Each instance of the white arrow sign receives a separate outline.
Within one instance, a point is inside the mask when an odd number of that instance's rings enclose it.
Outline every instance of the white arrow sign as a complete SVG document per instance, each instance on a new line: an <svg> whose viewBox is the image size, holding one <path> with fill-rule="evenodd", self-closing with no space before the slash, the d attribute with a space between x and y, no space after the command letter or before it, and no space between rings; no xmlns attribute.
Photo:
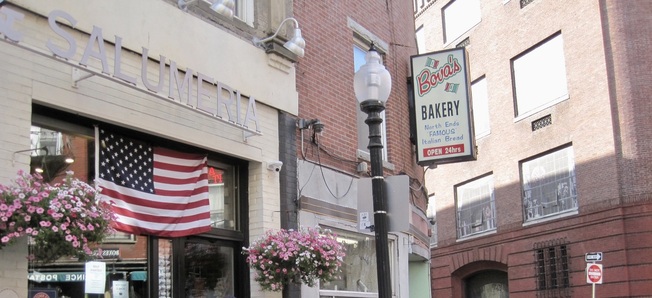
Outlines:
<svg viewBox="0 0 652 298"><path fill-rule="evenodd" d="M585 261L588 262L598 262L603 260L603 253L601 252L590 252L585 254Z"/></svg>

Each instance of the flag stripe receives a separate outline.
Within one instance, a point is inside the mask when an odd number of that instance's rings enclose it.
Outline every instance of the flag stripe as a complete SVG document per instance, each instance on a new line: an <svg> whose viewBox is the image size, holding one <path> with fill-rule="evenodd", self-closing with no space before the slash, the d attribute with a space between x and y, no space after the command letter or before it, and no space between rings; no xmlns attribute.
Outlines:
<svg viewBox="0 0 652 298"><path fill-rule="evenodd" d="M161 190L157 189L156 192L157 195L161 196L182 197L187 196L185 197L199 195L208 190L208 186L204 188L198 188L192 191L187 191L183 190L179 191L173 190Z"/></svg>
<svg viewBox="0 0 652 298"><path fill-rule="evenodd" d="M172 213L171 215L169 211L163 215L158 215L150 213L141 213L134 210L125 209L115 204L114 211L117 216L128 218L135 219L142 222L149 222L155 224L189 224L187 223L195 224L194 221L208 220L211 218L204 213L200 213L193 215L186 215L179 216L180 218L171 217Z"/></svg>
<svg viewBox="0 0 652 298"><path fill-rule="evenodd" d="M136 222L132 225L123 222L130 222L126 219L122 219L122 221L116 221L114 224L114 228L117 230L132 234L139 235L156 235L159 237L180 237L197 234L204 233L210 231L210 227L207 227L180 229L175 230L169 229L165 226L158 225L153 228L147 228L148 226L141 225L137 226L135 225L140 224Z"/></svg>
<svg viewBox="0 0 652 298"><path fill-rule="evenodd" d="M167 176L163 176L164 172L156 170L154 172L154 184L161 184L163 188L165 184L166 185L178 185L179 187L188 188L185 184L189 184L193 185L197 183L201 180L207 180L207 173L202 173L200 172L196 173L192 173L197 176L194 177L182 179Z"/></svg>
<svg viewBox="0 0 652 298"><path fill-rule="evenodd" d="M157 147L153 148L144 143L106 132L100 128L99 137L100 145L98 180L102 189L101 193L112 205L117 218L115 228L128 233L170 237L184 236L210 231L210 204L208 196L207 159L205 155L190 154Z"/></svg>
<svg viewBox="0 0 652 298"><path fill-rule="evenodd" d="M118 202L120 201L133 206L134 210L140 207L153 208L159 209L164 211L167 210L171 211L174 210L183 210L197 208L206 205L208 202L208 198L202 195L191 197L186 203L179 203L179 201L174 199L176 197L164 197L166 201L150 200L141 196L133 190L125 191L127 190L117 191L113 190L110 186L106 185L102 190L102 194L111 197L114 201ZM160 197L160 196L148 194L150 195L147 197Z"/></svg>
<svg viewBox="0 0 652 298"><path fill-rule="evenodd" d="M200 164L200 165L174 164L166 163L158 161L158 155L154 155L154 169L156 174L158 171L158 175L165 177L165 176L173 178L182 179L196 179L199 172L200 174L204 165Z"/></svg>

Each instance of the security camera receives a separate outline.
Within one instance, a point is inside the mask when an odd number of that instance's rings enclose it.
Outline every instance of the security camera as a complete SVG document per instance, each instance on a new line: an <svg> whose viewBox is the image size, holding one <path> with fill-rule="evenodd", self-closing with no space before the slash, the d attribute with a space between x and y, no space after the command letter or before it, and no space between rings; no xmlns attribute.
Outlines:
<svg viewBox="0 0 652 298"><path fill-rule="evenodd" d="M283 162L281 161L270 161L272 162L268 162L267 166L268 170L276 172L280 172L282 168L283 164Z"/></svg>

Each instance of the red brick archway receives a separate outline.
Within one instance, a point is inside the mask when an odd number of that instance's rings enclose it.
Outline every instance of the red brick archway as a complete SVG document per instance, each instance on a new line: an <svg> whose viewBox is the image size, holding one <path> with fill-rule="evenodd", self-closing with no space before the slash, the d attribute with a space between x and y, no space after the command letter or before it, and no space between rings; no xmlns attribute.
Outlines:
<svg viewBox="0 0 652 298"><path fill-rule="evenodd" d="M493 261L477 261L465 265L461 267L456 270L451 274L452 284L452 290L453 294L452 297L458 297L460 298L465 297L464 294L465 289L464 280L468 277L483 271L492 270L507 272L507 265L505 264Z"/></svg>

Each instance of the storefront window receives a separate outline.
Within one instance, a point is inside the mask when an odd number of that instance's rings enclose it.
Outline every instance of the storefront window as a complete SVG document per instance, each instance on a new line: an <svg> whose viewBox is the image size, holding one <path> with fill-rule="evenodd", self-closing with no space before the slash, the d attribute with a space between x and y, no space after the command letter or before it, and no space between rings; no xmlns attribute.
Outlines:
<svg viewBox="0 0 652 298"><path fill-rule="evenodd" d="M209 166L208 172L209 188L209 196L211 211L211 224L213 228L230 229L239 229L236 225L236 212L237 208L234 190L234 183L233 171L227 170L225 166Z"/></svg>
<svg viewBox="0 0 652 298"><path fill-rule="evenodd" d="M185 297L234 297L234 253L233 248L215 243L205 239L191 239L185 243L184 252L185 280Z"/></svg>
<svg viewBox="0 0 652 298"><path fill-rule="evenodd" d="M241 165L234 160L207 152L208 158L208 169L210 214L212 230L205 234L184 237L162 238L146 235L134 235L120 231L107 237L104 242L96 245L97 261L106 262L106 294L115 297L139 298L144 297L242 297L249 284L248 270L240 270L240 251L245 239L240 208L246 208L246 200L238 190ZM91 184L95 181L97 160L96 153L95 121L67 114L38 106L34 106L33 126L30 131L31 148L17 158L30 163L30 173L43 170L42 174L52 185L65 176L67 171L73 171L76 178ZM85 261L64 257L54 262L45 264L34 261L29 262L28 275L30 292L46 291L60 297L85 297ZM163 141L142 134L140 140L147 142L150 138L154 145ZM56 120L53 115L60 119L73 119L68 122ZM70 156L75 162L65 162ZM129 296L119 296L118 291Z"/></svg>
<svg viewBox="0 0 652 298"><path fill-rule="evenodd" d="M93 152L88 151L93 148L91 136L86 137L81 135L65 133L60 131L37 126L32 126L30 133L30 170L32 174L36 172L43 176L45 182L54 183L60 182L60 179L65 176L67 171L73 171L75 177L87 183L93 180L91 168L89 164L89 156L93 157Z"/></svg>
<svg viewBox="0 0 652 298"><path fill-rule="evenodd" d="M327 283L321 284L320 290L332 290L362 292L378 292L377 279L375 239L373 236L336 229L332 229L337 236L338 241L344 245L346 249L346 255L342 267L342 272L340 279Z"/></svg>

